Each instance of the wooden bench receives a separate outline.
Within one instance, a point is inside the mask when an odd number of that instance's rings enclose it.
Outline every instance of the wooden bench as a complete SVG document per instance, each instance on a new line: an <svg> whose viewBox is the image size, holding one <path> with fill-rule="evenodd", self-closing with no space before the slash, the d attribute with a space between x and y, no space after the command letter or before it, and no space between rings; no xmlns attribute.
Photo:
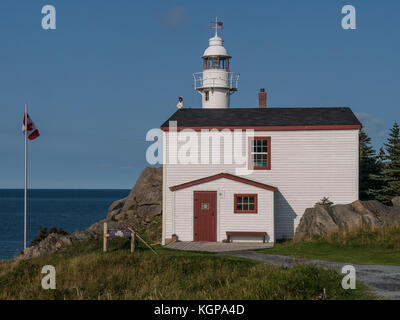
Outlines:
<svg viewBox="0 0 400 320"><path fill-rule="evenodd" d="M265 242L266 232L253 232L243 231L227 231L226 233L228 242L231 242L231 238L232 236L247 237L262 237L263 241L264 244Z"/></svg>

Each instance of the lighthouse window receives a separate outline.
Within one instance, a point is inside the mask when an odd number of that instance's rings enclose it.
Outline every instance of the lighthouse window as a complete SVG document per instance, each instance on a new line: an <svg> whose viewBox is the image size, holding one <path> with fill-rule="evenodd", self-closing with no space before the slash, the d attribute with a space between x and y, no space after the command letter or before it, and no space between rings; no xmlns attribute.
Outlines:
<svg viewBox="0 0 400 320"><path fill-rule="evenodd" d="M205 101L209 101L209 91L205 91Z"/></svg>
<svg viewBox="0 0 400 320"><path fill-rule="evenodd" d="M213 58L211 59L212 63L212 69L219 69L219 59L217 58Z"/></svg>
<svg viewBox="0 0 400 320"><path fill-rule="evenodd" d="M203 59L203 68L204 70L211 69L226 69L228 72L229 70L229 61L227 58L223 57L224 58L214 57L208 57Z"/></svg>
<svg viewBox="0 0 400 320"><path fill-rule="evenodd" d="M214 62L213 58L207 58L206 62L207 68L208 69L213 69L214 67Z"/></svg>
<svg viewBox="0 0 400 320"><path fill-rule="evenodd" d="M225 59L221 59L220 62L220 69L225 69Z"/></svg>

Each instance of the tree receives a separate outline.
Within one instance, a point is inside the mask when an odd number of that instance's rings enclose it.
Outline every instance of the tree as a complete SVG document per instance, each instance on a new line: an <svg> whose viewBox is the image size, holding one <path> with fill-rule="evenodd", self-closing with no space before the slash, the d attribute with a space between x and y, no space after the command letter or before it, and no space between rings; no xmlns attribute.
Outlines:
<svg viewBox="0 0 400 320"><path fill-rule="evenodd" d="M33 246L39 244L43 239L47 237L48 233L48 231L46 227L44 227L40 226L37 236L31 242L31 246Z"/></svg>
<svg viewBox="0 0 400 320"><path fill-rule="evenodd" d="M368 191L374 188L374 175L379 174L377 166L377 158L376 153L371 144L371 138L361 129L359 137L359 196L360 200L369 200L373 198L373 195Z"/></svg>
<svg viewBox="0 0 400 320"><path fill-rule="evenodd" d="M385 153L384 149L382 147L379 149L379 153L377 157L377 164L378 168L382 171L384 168L384 164L385 166L384 161L386 156Z"/></svg>
<svg viewBox="0 0 400 320"><path fill-rule="evenodd" d="M381 184L372 191L376 199L386 204L390 204L392 198L400 195L400 129L397 122L395 122L391 130L386 143L384 143L385 150L380 150L380 159L377 164L381 171L381 174L375 177L376 181Z"/></svg>
<svg viewBox="0 0 400 320"><path fill-rule="evenodd" d="M384 188L390 201L394 197L400 195L400 130L399 126L397 122L395 122L389 136L387 143L384 144L386 151L386 157L387 163L383 171L384 175L385 184Z"/></svg>
<svg viewBox="0 0 400 320"><path fill-rule="evenodd" d="M376 173L372 174L371 175L371 186L368 190L367 192L369 196L373 199L375 199L382 202L387 203L383 187L385 184L383 173L385 166L385 161L386 155L384 150L381 146L379 153L376 160Z"/></svg>

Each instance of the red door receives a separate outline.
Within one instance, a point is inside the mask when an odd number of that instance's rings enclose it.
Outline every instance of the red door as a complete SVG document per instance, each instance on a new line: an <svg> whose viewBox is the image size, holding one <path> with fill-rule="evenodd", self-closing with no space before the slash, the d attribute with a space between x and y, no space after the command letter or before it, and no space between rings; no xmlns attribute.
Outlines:
<svg viewBox="0 0 400 320"><path fill-rule="evenodd" d="M217 242L217 192L213 191L194 191L194 241L204 241Z"/></svg>

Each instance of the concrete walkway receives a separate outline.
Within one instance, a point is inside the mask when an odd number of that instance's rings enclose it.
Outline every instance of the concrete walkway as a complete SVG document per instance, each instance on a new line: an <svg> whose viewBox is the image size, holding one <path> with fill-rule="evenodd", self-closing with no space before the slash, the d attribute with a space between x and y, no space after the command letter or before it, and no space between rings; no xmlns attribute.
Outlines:
<svg viewBox="0 0 400 320"><path fill-rule="evenodd" d="M313 264L325 268L332 268L337 270L340 272L344 265L351 265L355 267L356 271L356 279L359 280L371 288L376 294L385 299L400 300L400 266L370 265L359 265L348 263L331 262L311 259L299 259L281 255L276 255L266 254L249 251L245 251L241 252L232 252L228 254L239 257L263 261L274 265L291 266L298 264Z"/></svg>
<svg viewBox="0 0 400 320"><path fill-rule="evenodd" d="M216 253L233 252L250 250L254 250L273 247L273 243L251 242L235 242L231 243L211 242L195 242L177 241L164 246L167 248L179 250L194 251L200 251Z"/></svg>

